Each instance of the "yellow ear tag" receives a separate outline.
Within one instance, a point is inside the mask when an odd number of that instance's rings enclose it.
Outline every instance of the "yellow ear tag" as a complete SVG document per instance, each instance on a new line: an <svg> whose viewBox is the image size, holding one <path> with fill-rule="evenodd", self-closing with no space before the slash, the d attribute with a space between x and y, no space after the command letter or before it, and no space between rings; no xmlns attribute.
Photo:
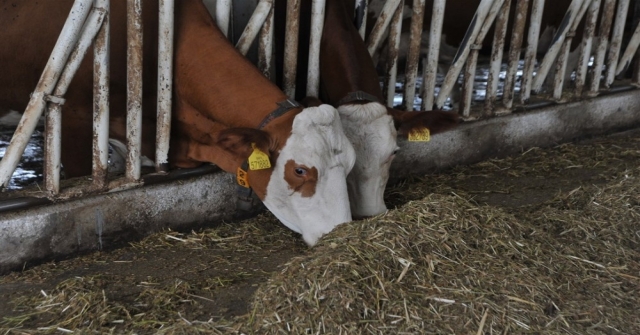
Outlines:
<svg viewBox="0 0 640 335"><path fill-rule="evenodd" d="M237 182L240 186L247 188L249 188L250 187L248 179L248 175L247 172L240 167L238 167L236 176Z"/></svg>
<svg viewBox="0 0 640 335"><path fill-rule="evenodd" d="M256 148L255 143L252 143L253 150L252 154L248 157L249 167L250 170L256 170L267 169L271 167L269 156L258 148Z"/></svg>
<svg viewBox="0 0 640 335"><path fill-rule="evenodd" d="M430 132L428 128L423 128L421 129L415 129L408 134L408 141L415 142L426 142L430 141Z"/></svg>

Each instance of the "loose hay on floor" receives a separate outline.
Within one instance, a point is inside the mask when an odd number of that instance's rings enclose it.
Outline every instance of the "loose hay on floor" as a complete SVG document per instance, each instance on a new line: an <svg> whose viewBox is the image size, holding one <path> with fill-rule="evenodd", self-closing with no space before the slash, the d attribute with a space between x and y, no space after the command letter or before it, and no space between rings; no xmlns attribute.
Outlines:
<svg viewBox="0 0 640 335"><path fill-rule="evenodd" d="M581 334L640 334L640 323L637 310L640 303L640 162L639 137L626 140L604 139L588 146L564 145L549 149L532 149L519 156L500 160L492 160L413 180L389 190L387 203L400 207L379 218L343 225L322 240L318 247L308 250L298 236L283 228L272 215L264 215L240 224L227 224L194 233L161 232L135 244L130 248L47 264L0 278L0 286L23 282L39 283L65 276L53 289L36 290L11 302L18 312L10 317L0 315L0 334L64 333L211 334L479 334L506 333ZM261 284L246 315L233 318L209 318L219 296L229 285L254 281ZM147 266L160 254L172 257L184 250L204 251L184 260L188 264L177 272L161 267L165 274L150 266L150 277L123 275L106 266L112 272L88 276L84 270L97 264ZM493 206L477 204L481 196L491 193L514 197L521 180L527 179L526 191L536 191L539 184L558 184L549 197L528 205ZM267 282L268 273L250 272L246 258L262 261L264 256L279 253L302 255L293 259ZM578 187L563 181L579 170L590 178ZM216 267L215 275L191 276L184 271L207 273Z"/></svg>
<svg viewBox="0 0 640 335"><path fill-rule="evenodd" d="M523 220L495 207L480 206L455 195L432 194L377 219L343 225L330 234L308 255L293 259L284 269L256 293L250 325L256 334L292 333L297 334L383 334L564 333L611 333L640 334L638 307L640 299L640 170L634 170L633 174L615 184L599 189L580 189L531 213L529 219ZM581 203L580 208L557 209L567 203Z"/></svg>

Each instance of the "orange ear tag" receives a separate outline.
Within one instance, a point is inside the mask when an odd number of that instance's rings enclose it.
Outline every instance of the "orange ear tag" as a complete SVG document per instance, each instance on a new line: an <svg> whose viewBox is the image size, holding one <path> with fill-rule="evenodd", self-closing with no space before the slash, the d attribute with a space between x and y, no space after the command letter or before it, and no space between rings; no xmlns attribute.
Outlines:
<svg viewBox="0 0 640 335"><path fill-rule="evenodd" d="M408 135L408 141L413 142L426 142L430 141L430 132L428 128L424 128L420 129L415 129L411 131Z"/></svg>
<svg viewBox="0 0 640 335"><path fill-rule="evenodd" d="M236 176L237 182L240 186L247 188L251 188L250 187L248 179L248 175L247 172L240 167L238 167Z"/></svg>
<svg viewBox="0 0 640 335"><path fill-rule="evenodd" d="M255 143L252 143L253 150L252 154L248 157L249 167L250 170L256 170L267 169L271 167L269 156L258 148L256 148Z"/></svg>

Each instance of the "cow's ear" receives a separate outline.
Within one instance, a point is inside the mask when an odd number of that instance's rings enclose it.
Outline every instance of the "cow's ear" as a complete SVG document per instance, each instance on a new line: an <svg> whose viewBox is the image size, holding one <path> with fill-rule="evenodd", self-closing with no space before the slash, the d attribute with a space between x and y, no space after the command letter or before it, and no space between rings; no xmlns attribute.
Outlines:
<svg viewBox="0 0 640 335"><path fill-rule="evenodd" d="M218 135L216 143L219 146L230 156L229 158L234 161L235 165L240 166L254 152L254 147L265 153L272 153L272 142L270 136L265 132L260 130L249 128L231 128L221 131Z"/></svg>
<svg viewBox="0 0 640 335"><path fill-rule="evenodd" d="M317 107L323 104L321 100L319 98L312 96L306 96L301 102L301 104L305 107Z"/></svg>
<svg viewBox="0 0 640 335"><path fill-rule="evenodd" d="M456 112L449 112L436 110L430 111L410 112L397 110L397 109L388 108L389 113L393 119L399 136L406 137L414 130L429 129L430 134L436 134L456 127L461 121L461 120Z"/></svg>

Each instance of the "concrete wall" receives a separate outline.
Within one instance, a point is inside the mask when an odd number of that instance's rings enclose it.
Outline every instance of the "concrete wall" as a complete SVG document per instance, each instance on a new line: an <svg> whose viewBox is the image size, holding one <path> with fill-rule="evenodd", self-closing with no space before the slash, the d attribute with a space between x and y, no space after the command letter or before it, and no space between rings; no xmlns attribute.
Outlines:
<svg viewBox="0 0 640 335"><path fill-rule="evenodd" d="M186 180L64 202L6 214L0 214L0 274L40 260L72 255L79 252L112 247L126 240L137 238L165 228L180 229L213 225L232 218L235 211L235 192L234 175L221 172ZM400 142L401 150L392 167L392 177L399 178L414 174L418 175L459 164L467 164L490 158L516 153L531 147L549 146L587 136L598 135L640 127L640 91L634 90L576 103L558 105L527 112L464 124L455 130L433 136L431 142L423 143Z"/></svg>

